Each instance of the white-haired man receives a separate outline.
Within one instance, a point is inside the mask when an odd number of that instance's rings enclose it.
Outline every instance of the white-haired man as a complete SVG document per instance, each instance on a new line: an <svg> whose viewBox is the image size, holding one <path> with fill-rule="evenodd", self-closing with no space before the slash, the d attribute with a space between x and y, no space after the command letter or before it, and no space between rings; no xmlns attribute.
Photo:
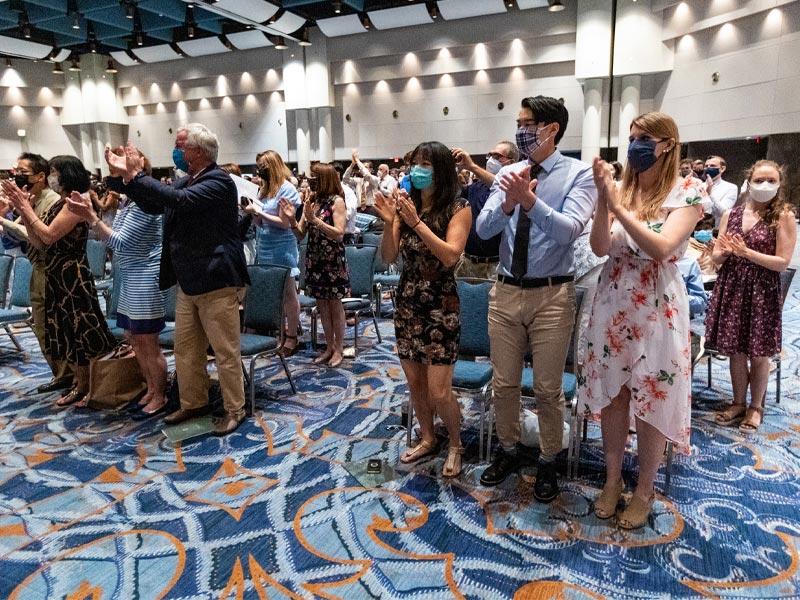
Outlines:
<svg viewBox="0 0 800 600"><path fill-rule="evenodd" d="M215 422L215 435L225 435L235 430L245 418L245 400L241 362L239 308L244 286L249 283L242 241L238 233L238 203L236 187L230 176L217 165L218 138L202 124L194 123L181 127L177 132L173 157L177 167L188 174L169 186L145 174L137 150L129 143L123 156L116 155L107 147L105 156L112 173L109 186L123 192L147 213L164 215L164 235L160 269L160 287L164 290L178 284L175 333L175 358L181 408L165 417L166 424L175 424L209 413L208 396L209 380L206 370L208 344L214 349L226 415Z"/></svg>

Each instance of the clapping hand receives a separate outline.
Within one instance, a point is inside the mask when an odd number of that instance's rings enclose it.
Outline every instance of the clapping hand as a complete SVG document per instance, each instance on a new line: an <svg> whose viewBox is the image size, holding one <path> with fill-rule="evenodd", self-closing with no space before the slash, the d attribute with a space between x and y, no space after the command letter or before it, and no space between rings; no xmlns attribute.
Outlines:
<svg viewBox="0 0 800 600"><path fill-rule="evenodd" d="M385 196L382 194L375 195L375 203L374 207L378 211L379 215L386 225L391 225L394 221L398 209L399 189L395 189L391 196Z"/></svg>
<svg viewBox="0 0 800 600"><path fill-rule="evenodd" d="M108 145L106 145L104 155L112 175L113 176L121 177L129 182L132 179L143 169L144 161L137 148L129 141L125 147L120 147L113 149Z"/></svg>
<svg viewBox="0 0 800 600"><path fill-rule="evenodd" d="M610 164L596 156L593 162L593 177L598 193L598 203L604 202L611 213L615 213L620 207L617 197L616 188L613 177L613 168Z"/></svg>
<svg viewBox="0 0 800 600"><path fill-rule="evenodd" d="M420 221L415 204L408 194L403 190L399 190L396 202L396 210L407 226L414 228Z"/></svg>
<svg viewBox="0 0 800 600"><path fill-rule="evenodd" d="M71 212L86 222L91 222L95 220L97 216L92 206L91 200L88 194L82 195L76 191L73 191L67 199L67 204L70 211Z"/></svg>
<svg viewBox="0 0 800 600"><path fill-rule="evenodd" d="M312 223L316 216L317 207L315 201L315 194L312 192L307 192L306 198L304 199L303 208L303 215L307 223Z"/></svg>
<svg viewBox="0 0 800 600"><path fill-rule="evenodd" d="M469 153L458 147L454 147L452 150L452 154L454 158L457 165L462 168L470 171L474 168L475 164L471 157Z"/></svg>
<svg viewBox="0 0 800 600"><path fill-rule="evenodd" d="M505 212L509 214L516 204L520 204L525 211L530 210L536 201L535 190L538 182L536 179L530 180L530 165L517 173L513 172L506 172L500 179L500 189L505 193L507 202L509 206L504 208Z"/></svg>
<svg viewBox="0 0 800 600"><path fill-rule="evenodd" d="M750 251L741 235L737 234L727 234L723 242L729 251L736 256L744 258L747 258Z"/></svg>
<svg viewBox="0 0 800 600"><path fill-rule="evenodd" d="M293 228L297 226L296 219L296 209L289 201L284 198L280 198L278 202L279 206L279 211L278 215L282 222L288 226Z"/></svg>
<svg viewBox="0 0 800 600"><path fill-rule="evenodd" d="M0 183L6 204L10 204L15 209L21 213L27 209L32 209L32 199L27 190L27 185L21 189L17 187L13 180L2 180Z"/></svg>

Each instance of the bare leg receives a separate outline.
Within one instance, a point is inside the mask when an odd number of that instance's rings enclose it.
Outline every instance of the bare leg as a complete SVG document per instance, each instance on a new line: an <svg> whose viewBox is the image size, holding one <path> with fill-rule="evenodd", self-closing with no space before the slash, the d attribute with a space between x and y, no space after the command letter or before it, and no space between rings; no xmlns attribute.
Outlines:
<svg viewBox="0 0 800 600"><path fill-rule="evenodd" d="M750 381L751 401L750 405L754 407L763 407L766 391L768 385L770 361L770 357L750 357Z"/></svg>
<svg viewBox="0 0 800 600"><path fill-rule="evenodd" d="M606 480L604 489L612 490L617 489L622 477L622 464L629 431L629 414L630 390L624 386L610 404L601 410L601 424L604 454L606 465Z"/></svg>
<svg viewBox="0 0 800 600"><path fill-rule="evenodd" d="M153 385L151 381L151 374L147 363L146 354L146 350L143 346L142 335L135 335L128 332L126 334L127 339L134 351L138 364L147 384L147 390L144 396L138 402L138 406L146 406L153 400Z"/></svg>
<svg viewBox="0 0 800 600"><path fill-rule="evenodd" d="M654 481L659 467L663 459L667 438L655 427L637 417L636 421L637 433L637 442L639 465L639 471L638 482L634 494L647 503L653 494Z"/></svg>
<svg viewBox="0 0 800 600"><path fill-rule="evenodd" d="M748 359L746 355L739 353L729 356L730 364L730 369L733 392L733 400L734 404L746 405L746 397L751 375L748 365Z"/></svg>
<svg viewBox="0 0 800 600"><path fill-rule="evenodd" d="M337 366L341 363L343 356L345 321L345 314L341 300L337 299L332 299L329 306L331 321L331 326L334 340L333 351L330 361L331 366Z"/></svg>
<svg viewBox="0 0 800 600"><path fill-rule="evenodd" d="M428 395L427 366L423 364L407 360L401 360L401 365L407 380L410 394L410 400L413 404L413 408L420 425L422 441L433 445L436 440L433 423L434 415Z"/></svg>
<svg viewBox="0 0 800 600"><path fill-rule="evenodd" d="M167 365L158 343L158 334L145 334L134 336L138 338L137 343L143 355L143 361L145 365L143 369L147 373L146 377L148 384L148 393L151 398L149 402L143 409L147 412L152 412L159 409L165 402L166 370Z"/></svg>
<svg viewBox="0 0 800 600"><path fill-rule="evenodd" d="M330 300L326 299L317 299L317 303L320 319L321 320L326 342L326 349L314 359L315 364L320 364L328 361L334 353L335 341L331 316Z"/></svg>
<svg viewBox="0 0 800 600"><path fill-rule="evenodd" d="M434 412L441 417L447 430L451 445L460 446L461 422L462 418L460 406L452 390L452 381L453 365L429 365L427 369L427 394Z"/></svg>

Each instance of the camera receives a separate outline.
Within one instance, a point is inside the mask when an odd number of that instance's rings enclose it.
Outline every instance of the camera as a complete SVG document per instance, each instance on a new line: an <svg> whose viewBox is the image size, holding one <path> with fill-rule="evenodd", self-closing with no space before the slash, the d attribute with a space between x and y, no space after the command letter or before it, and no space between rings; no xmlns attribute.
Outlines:
<svg viewBox="0 0 800 600"><path fill-rule="evenodd" d="M250 205L252 203L251 199L245 196L241 196L240 199L240 205L243 209Z"/></svg>

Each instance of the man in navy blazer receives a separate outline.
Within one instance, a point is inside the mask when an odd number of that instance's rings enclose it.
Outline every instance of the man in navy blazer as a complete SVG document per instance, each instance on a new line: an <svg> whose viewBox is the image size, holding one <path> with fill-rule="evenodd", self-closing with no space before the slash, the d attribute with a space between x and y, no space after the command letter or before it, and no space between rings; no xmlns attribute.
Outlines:
<svg viewBox="0 0 800 600"><path fill-rule="evenodd" d="M209 381L206 369L208 344L214 349L226 415L215 423L215 435L225 435L234 431L245 418L245 398L241 363L239 307L244 287L249 283L242 241L238 233L238 199L234 181L216 163L218 148L218 138L202 124L192 123L178 130L173 155L177 166L189 174L169 186L145 174L139 151L129 143L122 157L107 148L105 156L111 170L109 186L125 194L149 214L164 214L164 233L159 280L162 291L178 284L175 332L175 361L182 408L164 417L167 424L175 424L209 413L208 396Z"/></svg>

